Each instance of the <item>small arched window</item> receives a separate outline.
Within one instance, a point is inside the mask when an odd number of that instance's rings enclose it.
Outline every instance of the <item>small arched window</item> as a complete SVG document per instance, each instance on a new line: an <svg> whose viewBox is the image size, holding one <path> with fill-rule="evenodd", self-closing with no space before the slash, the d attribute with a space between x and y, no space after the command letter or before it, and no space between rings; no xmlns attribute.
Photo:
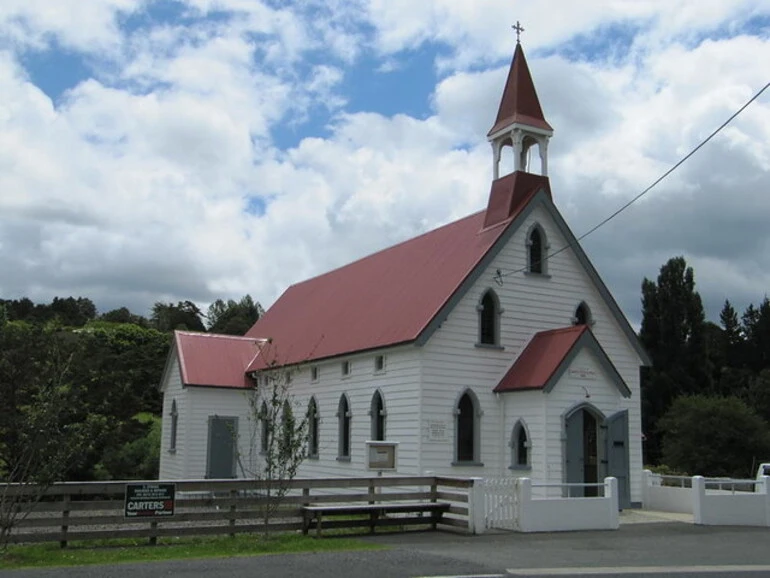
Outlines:
<svg viewBox="0 0 770 578"><path fill-rule="evenodd" d="M340 399L338 409L338 448L338 459L349 460L351 453L351 415L349 402L347 397L344 393Z"/></svg>
<svg viewBox="0 0 770 578"><path fill-rule="evenodd" d="M528 272L538 274L546 274L546 256L545 252L547 248L545 236L540 226L536 225L532 229L527 240L528 250Z"/></svg>
<svg viewBox="0 0 770 578"><path fill-rule="evenodd" d="M531 443L525 426L522 421L518 421L513 428L511 439L511 469L526 469L530 468L530 453Z"/></svg>
<svg viewBox="0 0 770 578"><path fill-rule="evenodd" d="M317 459L319 454L319 418L317 404L315 398L311 398L308 407L307 417L308 423L308 457L311 459Z"/></svg>
<svg viewBox="0 0 770 578"><path fill-rule="evenodd" d="M371 440L380 441L385 440L385 435L386 415L383 398L379 390L374 393L372 398L370 414L371 416Z"/></svg>
<svg viewBox="0 0 770 578"><path fill-rule="evenodd" d="M270 422L267 404L263 402L260 409L260 423L261 427L260 446L261 452L264 454L268 453L269 449Z"/></svg>
<svg viewBox="0 0 770 578"><path fill-rule="evenodd" d="M480 413L478 409L478 402L471 390L467 390L459 399L455 412L455 462L459 465L477 465L480 461Z"/></svg>
<svg viewBox="0 0 770 578"><path fill-rule="evenodd" d="M592 325L592 320L591 313L589 308L585 302L581 302L576 309L573 321L574 325Z"/></svg>
<svg viewBox="0 0 770 578"><path fill-rule="evenodd" d="M478 306L479 314L479 343L485 345L499 345L499 322L500 310L498 298L492 289L488 289L484 294Z"/></svg>
<svg viewBox="0 0 770 578"><path fill-rule="evenodd" d="M177 443L178 419L178 413L176 401L172 399L171 413L170 411L171 422L170 433L169 452L175 452Z"/></svg>

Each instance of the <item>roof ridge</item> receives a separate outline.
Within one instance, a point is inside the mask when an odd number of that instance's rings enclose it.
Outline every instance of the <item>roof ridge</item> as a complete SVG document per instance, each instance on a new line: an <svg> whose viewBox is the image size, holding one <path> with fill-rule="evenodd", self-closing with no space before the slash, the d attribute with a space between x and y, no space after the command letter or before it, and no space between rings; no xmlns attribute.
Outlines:
<svg viewBox="0 0 770 578"><path fill-rule="evenodd" d="M175 334L194 337L201 337L225 339L252 341L256 342L265 340L264 338L243 336L213 333L183 330L175 330Z"/></svg>

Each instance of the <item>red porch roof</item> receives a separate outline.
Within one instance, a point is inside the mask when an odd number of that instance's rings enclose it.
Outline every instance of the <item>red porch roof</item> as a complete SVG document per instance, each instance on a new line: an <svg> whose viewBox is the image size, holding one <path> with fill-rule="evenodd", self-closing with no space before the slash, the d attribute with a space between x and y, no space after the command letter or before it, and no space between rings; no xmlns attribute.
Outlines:
<svg viewBox="0 0 770 578"><path fill-rule="evenodd" d="M588 331L588 326L580 325L537 333L522 352L494 390L496 392L503 392L544 388L583 334Z"/></svg>
<svg viewBox="0 0 770 578"><path fill-rule="evenodd" d="M246 374L246 369L259 353L260 340L253 338L180 331L175 331L174 336L176 349L178 353L182 382L187 386L205 386L239 388L250 388L252 384Z"/></svg>

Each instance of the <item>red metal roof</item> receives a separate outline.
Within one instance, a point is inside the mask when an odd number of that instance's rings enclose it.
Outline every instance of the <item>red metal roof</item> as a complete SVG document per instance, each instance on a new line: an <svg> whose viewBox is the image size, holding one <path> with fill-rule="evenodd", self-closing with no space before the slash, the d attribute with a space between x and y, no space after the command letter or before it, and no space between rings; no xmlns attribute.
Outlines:
<svg viewBox="0 0 770 578"><path fill-rule="evenodd" d="M496 392L503 392L544 388L569 353L583 334L588 331L588 327L584 325L574 326L537 333L522 352L494 390Z"/></svg>
<svg viewBox="0 0 770 578"><path fill-rule="evenodd" d="M245 337L189 332L175 331L175 344L178 354L183 385L248 388L253 385L246 376L246 369L259 353L260 340Z"/></svg>
<svg viewBox="0 0 770 578"><path fill-rule="evenodd" d="M265 363L292 364L409 342L416 340L499 238L513 219L540 188L548 186L547 178L534 178L516 173L493 182L493 193L498 188L506 199L495 209L497 217L492 225L485 226L488 211L482 211L439 228L320 276L291 286L247 333L248 337L272 340L269 353L255 360L249 370L263 369Z"/></svg>
<svg viewBox="0 0 770 578"><path fill-rule="evenodd" d="M511 124L517 123L551 131L552 127L546 122L524 54L521 44L517 44L500 104L495 124L489 132L489 136Z"/></svg>

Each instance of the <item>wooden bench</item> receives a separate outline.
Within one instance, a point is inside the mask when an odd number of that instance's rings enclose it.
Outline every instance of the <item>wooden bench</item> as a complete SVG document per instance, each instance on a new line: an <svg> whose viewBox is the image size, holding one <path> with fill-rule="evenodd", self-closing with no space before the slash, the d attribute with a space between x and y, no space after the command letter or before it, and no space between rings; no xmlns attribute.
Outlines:
<svg viewBox="0 0 770 578"><path fill-rule="evenodd" d="M444 512L449 511L450 503L430 502L421 502L419 503L390 503L368 504L332 505L310 505L301 507L303 518L303 534L307 534L313 522L315 522L316 535L320 537L324 516L348 516L368 514L370 531L373 533L379 519L389 514L404 513L430 513L429 519L422 523L430 523L434 530L440 521ZM407 518L403 522L412 523L419 523L421 519ZM397 517L394 523L398 523Z"/></svg>

